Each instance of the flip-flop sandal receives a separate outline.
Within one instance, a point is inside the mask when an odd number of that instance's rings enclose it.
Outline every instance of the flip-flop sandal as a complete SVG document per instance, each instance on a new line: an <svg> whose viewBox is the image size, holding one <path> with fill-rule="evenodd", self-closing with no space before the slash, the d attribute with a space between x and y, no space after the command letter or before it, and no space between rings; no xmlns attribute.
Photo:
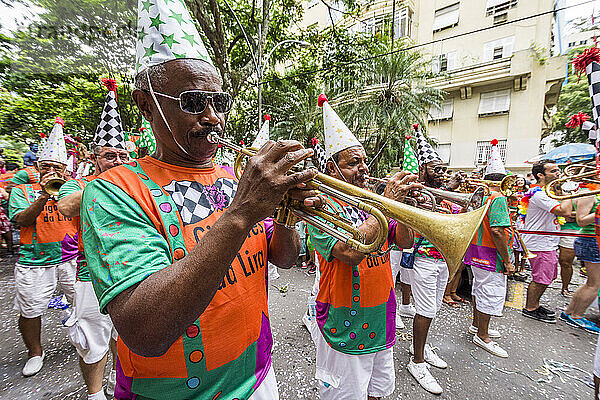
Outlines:
<svg viewBox="0 0 600 400"><path fill-rule="evenodd" d="M443 300L443 303L451 307L452 308L458 308L461 306L455 301L449 301Z"/></svg>

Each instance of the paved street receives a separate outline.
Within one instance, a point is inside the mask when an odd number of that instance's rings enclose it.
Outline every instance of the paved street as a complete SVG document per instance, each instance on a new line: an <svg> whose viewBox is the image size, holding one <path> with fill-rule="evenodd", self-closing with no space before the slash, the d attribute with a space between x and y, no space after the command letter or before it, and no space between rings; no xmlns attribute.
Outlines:
<svg viewBox="0 0 600 400"><path fill-rule="evenodd" d="M396 391L389 399L475 399L480 400L505 398L528 399L593 399L593 390L575 378L585 379L585 374L565 368L559 377L543 369L544 359L576 366L586 371L591 371L597 337L560 323L549 325L523 318L515 307L523 303L524 284L510 281L510 291L505 316L494 320L491 325L504 333L500 343L509 353L509 359L502 359L489 355L474 345L466 331L470 323L470 304L454 310L445 305L433 325L430 342L439 348L438 353L450 366L448 370L431 369L445 391L441 396L428 395L420 388L404 367L408 359L411 319L405 319L406 329L398 332L398 342L395 347ZM0 266L0 399L86 399L83 384L78 368L76 354L59 325L59 313L50 309L44 320L43 341L47 355L44 369L36 376L26 379L20 375L26 352L16 328L17 315L12 308L13 285L12 265L3 261ZM300 321L313 278L300 269L294 268L288 271L280 270L281 278L272 283L270 290L270 309L275 342L273 357L282 400L303 399L319 399L314 378L315 358L314 346L307 331ZM553 307L565 307L565 302L555 287L542 298L544 303ZM589 317L597 321L597 310L594 304L588 311ZM574 282L581 283L577 268L574 277Z"/></svg>

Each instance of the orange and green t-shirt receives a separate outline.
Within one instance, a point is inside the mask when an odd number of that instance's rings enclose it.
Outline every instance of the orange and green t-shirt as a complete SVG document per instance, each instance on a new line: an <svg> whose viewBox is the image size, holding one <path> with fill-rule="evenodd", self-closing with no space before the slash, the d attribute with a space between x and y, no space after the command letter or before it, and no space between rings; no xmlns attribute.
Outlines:
<svg viewBox="0 0 600 400"><path fill-rule="evenodd" d="M338 240L328 234L309 224L310 239L316 250L319 261L320 275L319 290L316 301L316 314L317 324L327 343L337 351L348 354L364 354L376 352L389 348L395 344L395 327L396 301L389 257L389 253L379 256L366 257L359 265L350 266L332 256L331 251ZM359 226L370 216L366 213L340 201L328 197L326 207L351 221L355 227ZM394 237L396 222L390 221L388 241L381 250L387 250Z"/></svg>
<svg viewBox="0 0 600 400"><path fill-rule="evenodd" d="M69 261L78 256L77 243L77 227L73 219L62 215L58 210L57 201L51 198L46 202L42 211L38 216L35 225L20 228L20 243L18 263L24 266L38 267L49 266ZM38 199L42 191L39 183L14 186L11 192L9 202L9 216L11 220L18 214L28 208L34 201Z"/></svg>
<svg viewBox="0 0 600 400"><path fill-rule="evenodd" d="M14 175L9 181L17 185L24 184L32 184L40 182L40 175L36 168L29 166L17 171Z"/></svg>
<svg viewBox="0 0 600 400"><path fill-rule="evenodd" d="M81 218L85 255L92 281L102 312L106 312L106 305L123 291L182 258L196 245L230 205L237 189L237 179L222 168L194 169L166 164L149 156L131 163L110 169L85 186L81 206ZM267 253L270 228L264 220L252 228L209 305L163 356L147 358L137 355L119 338L118 343L117 385L133 398L142 399L247 399L260 385L270 368L272 340L267 303Z"/></svg>
<svg viewBox="0 0 600 400"><path fill-rule="evenodd" d="M497 192L493 192L490 196L486 198L485 202L490 202L490 206L484 218L465 255L464 260L465 264L480 268L494 272L504 272L504 264L500 253L497 249L493 240L491 228L498 227L511 228L511 223L507 199L501 194ZM505 229L509 257L512 251L513 239L512 229Z"/></svg>
<svg viewBox="0 0 600 400"><path fill-rule="evenodd" d="M81 232L80 216L77 216L72 218L78 230L78 261L76 279L80 281L91 281L91 280L84 255L83 242L83 238ZM81 190L91 181L96 178L95 174L78 179L72 179L65 182L60 188L58 199L59 201L68 196Z"/></svg>

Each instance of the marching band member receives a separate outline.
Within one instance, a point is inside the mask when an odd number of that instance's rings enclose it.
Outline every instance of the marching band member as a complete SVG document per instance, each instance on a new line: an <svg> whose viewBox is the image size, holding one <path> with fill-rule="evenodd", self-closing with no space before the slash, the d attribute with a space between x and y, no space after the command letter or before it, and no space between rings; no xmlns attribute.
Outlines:
<svg viewBox="0 0 600 400"><path fill-rule="evenodd" d="M28 351L28 359L22 370L24 376L34 375L41 370L45 356L41 343L41 315L47 308L58 281L70 304L74 297L74 289L77 253L77 228L71 218L67 218L58 212L57 203L46 190L46 183L53 178L62 178L66 167L67 156L63 133L63 121L58 117L53 129L44 147L39 154L37 165L40 175L40 183L16 185L11 192L9 203L9 215L12 221L20 226L20 242L19 257L15 266L15 286L16 290L15 307L19 312L19 329Z"/></svg>
<svg viewBox="0 0 600 400"><path fill-rule="evenodd" d="M116 379L116 334L109 316L100 313L99 306L93 287L85 258L83 256L83 247L81 227L79 215L83 188L101 173L128 161L129 157L125 145L125 140L116 101L116 83L112 80L104 80L108 90L100 122L94 135L91 159L95 165L95 174L78 179L69 180L60 187L58 209L64 216L73 218L78 228L78 248L80 253L75 286L74 310L76 315L76 323L70 329L74 332L70 336L72 344L76 347L79 357L79 363L87 390L89 400L104 400L105 396L102 390L104 373L109 349L113 352L113 365L110 373L106 392L109 396L113 396Z"/></svg>
<svg viewBox="0 0 600 400"><path fill-rule="evenodd" d="M176 399L239 398L257 400L278 399L277 385L271 362L272 339L267 302L266 268L269 261L281 267L289 267L296 261L299 250L298 236L295 230L264 219L272 214L286 192L310 206L319 205L317 194L297 187L315 176L316 169L287 174L291 168L313 154L295 141L268 142L248 161L240 180L211 162L218 146L207 139L209 134L223 135L226 114L231 108L231 97L222 91L220 80L184 3L147 0L138 10L139 31L137 55L137 74L133 99L156 136L157 148L153 155L110 169L85 186L81 203L81 219L86 259L101 311L109 314L119 334L118 349L116 398Z"/></svg>
<svg viewBox="0 0 600 400"><path fill-rule="evenodd" d="M316 313L317 327L311 332L316 345L316 378L319 382L320 399L350 400L355 399L376 399L393 394L395 382L392 347L395 343L395 324L396 300L388 255L368 257L309 224L310 238L317 252L321 277L316 302ZM323 108L323 117L325 132L326 174L361 188L367 184L368 169L365 151L363 147L330 106L324 94L319 96L318 104ZM332 211L338 212L353 223L367 240L376 236L379 226L375 218L341 201L327 197L326 206ZM416 182L417 176L402 172L393 176L387 184L384 195L401 202L409 190L420 187ZM391 220L388 241L383 250L393 243L401 248L411 246L413 237L412 230Z"/></svg>
<svg viewBox="0 0 600 400"><path fill-rule="evenodd" d="M514 273L515 268L511 260L512 240L511 220L509 215L507 198L499 193L500 183L506 175L506 171L500 157L497 141L492 141L492 146L486 169L485 180L489 181L491 193L485 201L491 203L484 219L473 239L464 259L465 264L470 265L473 276L472 292L473 306L473 322L468 331L473 334L473 342L493 355L504 358L508 357L508 353L491 338L500 338L500 332L489 328L491 316L502 316L507 286L507 275Z"/></svg>
<svg viewBox="0 0 600 400"><path fill-rule="evenodd" d="M415 259L412 274L411 288L416 311L413 323L413 341L410 350L413 355L408 364L407 368L411 374L425 390L435 394L440 394L443 390L429 371L429 365L444 369L448 364L438 356L426 341L431 322L441 307L442 301L449 276L448 267L441 254L429 241L423 238L415 238ZM428 142L415 125L415 135L417 146L417 157L420 165L419 172L419 181L426 187L440 188L447 170L438 154ZM447 185L452 188L456 188L460 183L456 174ZM461 208L457 206L450 206L452 212L460 212Z"/></svg>

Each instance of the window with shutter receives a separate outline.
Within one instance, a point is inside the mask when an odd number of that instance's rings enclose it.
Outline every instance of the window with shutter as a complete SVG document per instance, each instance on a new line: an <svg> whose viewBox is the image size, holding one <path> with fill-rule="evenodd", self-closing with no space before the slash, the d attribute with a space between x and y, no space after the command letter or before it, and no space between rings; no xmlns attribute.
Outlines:
<svg viewBox="0 0 600 400"><path fill-rule="evenodd" d="M511 57L513 52L514 44L514 36L511 36L484 43L483 54L483 61L490 61L498 59Z"/></svg>
<svg viewBox="0 0 600 400"><path fill-rule="evenodd" d="M486 7L486 16L494 15L494 14L503 12L509 9L517 6L519 0L487 0Z"/></svg>
<svg viewBox="0 0 600 400"><path fill-rule="evenodd" d="M478 113L479 116L508 113L510 108L510 89L504 89L506 90L501 90L483 93L481 93L480 102Z"/></svg>
<svg viewBox="0 0 600 400"><path fill-rule="evenodd" d="M459 2L454 4L435 11L434 17L433 30L434 32L457 25L459 20Z"/></svg>
<svg viewBox="0 0 600 400"><path fill-rule="evenodd" d="M453 115L453 98L450 98L443 101L439 106L441 107L431 106L428 117L428 120L432 121L441 120L448 120L452 119Z"/></svg>

